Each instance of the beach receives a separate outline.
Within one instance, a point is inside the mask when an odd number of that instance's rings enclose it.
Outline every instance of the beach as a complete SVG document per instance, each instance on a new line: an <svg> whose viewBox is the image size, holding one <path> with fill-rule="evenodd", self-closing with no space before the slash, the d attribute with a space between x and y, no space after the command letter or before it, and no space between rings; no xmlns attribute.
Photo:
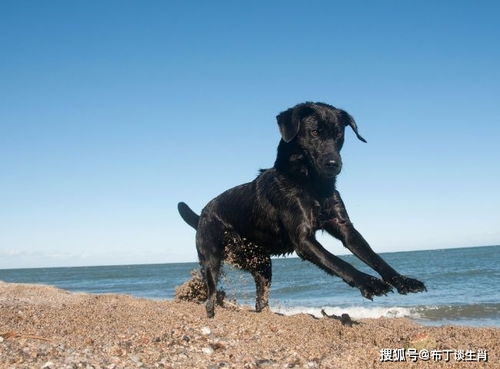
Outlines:
<svg viewBox="0 0 500 369"><path fill-rule="evenodd" d="M404 318L361 319L351 326L329 317L318 319L306 314L284 316L270 312L256 313L250 308L231 305L217 308L215 319L206 319L204 305L188 302L144 299L124 295L72 293L51 286L0 282L0 368L264 368L498 368L500 329L459 326L424 327Z"/></svg>

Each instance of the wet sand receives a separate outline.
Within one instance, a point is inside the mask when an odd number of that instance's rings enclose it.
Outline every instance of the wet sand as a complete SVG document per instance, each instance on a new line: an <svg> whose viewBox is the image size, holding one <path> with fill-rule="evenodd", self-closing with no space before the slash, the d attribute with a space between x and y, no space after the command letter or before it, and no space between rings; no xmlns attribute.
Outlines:
<svg viewBox="0 0 500 369"><path fill-rule="evenodd" d="M0 368L291 368L499 368L500 329L453 326L433 327L421 326L409 320L392 318L364 319L351 327L331 318L316 319L306 314L283 316L269 312L256 313L245 307L217 307L215 319L206 319L203 305L191 302L156 301L121 295L98 295L68 292L53 287L41 285L13 284L0 282ZM483 361L484 354L487 350L487 362ZM426 359L426 352L434 356ZM450 360L444 360L447 352Z"/></svg>

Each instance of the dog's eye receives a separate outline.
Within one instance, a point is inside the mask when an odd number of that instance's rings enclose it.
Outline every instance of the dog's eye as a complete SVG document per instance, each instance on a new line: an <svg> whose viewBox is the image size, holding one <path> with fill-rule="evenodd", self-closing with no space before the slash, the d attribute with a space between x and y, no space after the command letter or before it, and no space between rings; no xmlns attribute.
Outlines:
<svg viewBox="0 0 500 369"><path fill-rule="evenodd" d="M311 133L312 136L317 137L319 135L319 131L317 130L312 130Z"/></svg>

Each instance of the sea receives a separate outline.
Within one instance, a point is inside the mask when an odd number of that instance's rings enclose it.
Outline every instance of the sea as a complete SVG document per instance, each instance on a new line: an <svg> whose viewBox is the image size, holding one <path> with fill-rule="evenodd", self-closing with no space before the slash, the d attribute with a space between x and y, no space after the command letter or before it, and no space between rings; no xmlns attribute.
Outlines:
<svg viewBox="0 0 500 369"><path fill-rule="evenodd" d="M421 324L437 326L453 324L458 325L500 327L500 246L476 247L384 253L380 254L387 262L402 274L419 279L426 284L428 292L404 295L392 292L386 296L376 297L371 301L362 297L358 289L352 288L338 278L329 275L310 263L294 257L273 259L273 279L270 296L270 310L285 314L307 313L320 317L322 308L329 314L348 314L353 318L404 317L409 318ZM198 263L170 263L164 264L70 267L19 269L0 269L0 280L7 282L45 284L76 292L125 294L150 299L173 299L176 287L191 278L191 271L198 268ZM255 288L252 276L225 265L220 284L226 293L226 297L244 305L254 306ZM351 254L340 257L362 271L377 275Z"/></svg>

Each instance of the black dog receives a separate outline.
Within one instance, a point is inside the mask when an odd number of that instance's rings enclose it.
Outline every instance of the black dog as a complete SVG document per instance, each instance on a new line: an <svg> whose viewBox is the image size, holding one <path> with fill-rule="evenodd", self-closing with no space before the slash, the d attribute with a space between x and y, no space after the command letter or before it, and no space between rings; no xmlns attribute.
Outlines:
<svg viewBox="0 0 500 369"><path fill-rule="evenodd" d="M401 275L375 253L350 221L339 192L335 188L335 180L342 167L340 153L344 140L344 127L350 126L360 141L366 142L359 134L354 120L347 112L326 104L306 102L278 114L277 119L282 138L278 147L276 160L273 168L262 171L254 181L230 189L210 201L198 216L185 203L179 203L178 208L181 215L186 222L197 230L196 245L203 276L206 282L208 294L206 309L208 317L213 317L217 283L220 267L223 260L250 272L255 280L257 293L255 310L260 311L268 306L268 298L272 273L270 256L296 252L298 256L315 264L330 274L338 276L351 286L359 288L363 296L369 299L392 291L391 284L402 294L427 290L422 282ZM321 228L337 238L360 259L380 274L383 280L361 272L326 250L315 238L315 232Z"/></svg>

